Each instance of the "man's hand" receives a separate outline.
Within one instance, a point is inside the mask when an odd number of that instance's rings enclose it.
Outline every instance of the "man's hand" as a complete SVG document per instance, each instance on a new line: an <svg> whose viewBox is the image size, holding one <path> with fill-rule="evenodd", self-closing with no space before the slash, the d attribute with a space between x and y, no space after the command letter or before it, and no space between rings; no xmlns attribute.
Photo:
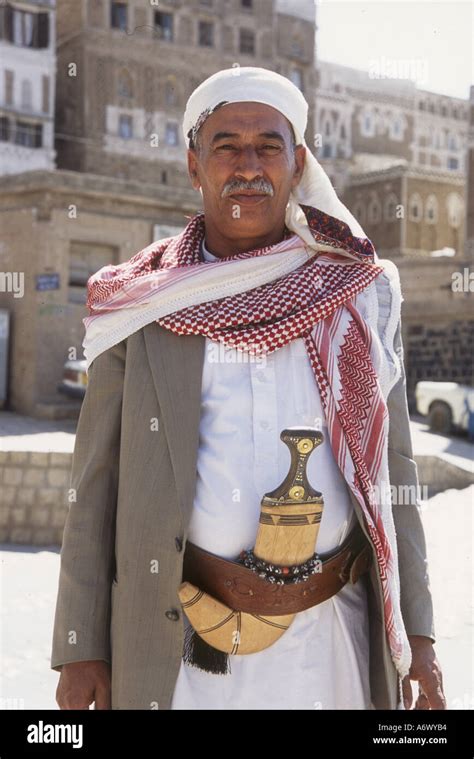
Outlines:
<svg viewBox="0 0 474 759"><path fill-rule="evenodd" d="M89 705L95 701L95 709L111 710L111 685L110 666L108 662L101 660L93 661L81 661L64 664L61 670L56 696L57 702L61 710L80 710L89 709Z"/></svg>
<svg viewBox="0 0 474 759"><path fill-rule="evenodd" d="M405 709L410 709L413 700L412 689L410 680L417 680L419 684L419 694L414 708L418 710L441 709L447 709L446 701L443 690L443 683L441 669L434 650L432 640L427 636L408 636L412 654L412 662L409 674L403 681L403 692Z"/></svg>

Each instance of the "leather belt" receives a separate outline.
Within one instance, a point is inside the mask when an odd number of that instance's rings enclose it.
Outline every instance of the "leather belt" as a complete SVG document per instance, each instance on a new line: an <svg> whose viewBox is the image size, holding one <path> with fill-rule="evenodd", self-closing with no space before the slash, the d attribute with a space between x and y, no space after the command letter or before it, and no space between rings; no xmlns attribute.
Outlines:
<svg viewBox="0 0 474 759"><path fill-rule="evenodd" d="M332 551L319 556L322 563L321 571L311 575L307 580L297 583L278 585L259 577L257 573L238 562L225 559L203 549L187 540L183 561L183 581L187 581L234 610L262 615L285 615L303 611L330 598L342 589L349 579L353 585L362 574L368 570L372 561L372 549L358 522L343 543Z"/></svg>

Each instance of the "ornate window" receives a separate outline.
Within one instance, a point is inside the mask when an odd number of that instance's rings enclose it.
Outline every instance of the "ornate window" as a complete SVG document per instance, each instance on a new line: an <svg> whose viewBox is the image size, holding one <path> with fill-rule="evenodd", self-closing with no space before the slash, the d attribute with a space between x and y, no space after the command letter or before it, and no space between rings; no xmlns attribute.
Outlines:
<svg viewBox="0 0 474 759"><path fill-rule="evenodd" d="M165 89L165 101L167 105L173 106L177 104L177 92L176 81L173 76L166 80Z"/></svg>
<svg viewBox="0 0 474 759"><path fill-rule="evenodd" d="M166 126L165 137L166 144L169 146L176 146L179 144L178 125L173 122L167 122Z"/></svg>
<svg viewBox="0 0 474 759"><path fill-rule="evenodd" d="M390 222L397 220L397 213L398 199L396 195L392 191L387 197L385 201L385 206L384 210L385 214L385 219Z"/></svg>
<svg viewBox="0 0 474 759"><path fill-rule="evenodd" d="M464 209L464 204L462 198L458 193L452 192L447 197L446 201L448 220L449 226L457 230L461 225L463 219Z"/></svg>
<svg viewBox="0 0 474 759"><path fill-rule="evenodd" d="M431 193L426 200L425 211L425 218L428 223L433 224L437 222L438 218L438 202L436 196Z"/></svg>
<svg viewBox="0 0 474 759"><path fill-rule="evenodd" d="M214 26L212 22L199 21L199 46L206 47L214 47Z"/></svg>
<svg viewBox="0 0 474 759"><path fill-rule="evenodd" d="M120 114L119 118L118 129L119 136L123 139L131 139L133 136L133 121L132 116L124 114Z"/></svg>
<svg viewBox="0 0 474 759"><path fill-rule="evenodd" d="M154 23L155 29L160 39L170 42L172 42L174 37L173 18L173 14L160 11L155 11L154 18Z"/></svg>
<svg viewBox="0 0 474 759"><path fill-rule="evenodd" d="M361 128L361 132L363 136L367 137L371 137L375 136L375 118L373 113L366 112L362 114Z"/></svg>
<svg viewBox="0 0 474 759"><path fill-rule="evenodd" d="M244 54L255 55L255 35L252 30L244 29L240 29L240 39L239 44L240 52Z"/></svg>
<svg viewBox="0 0 474 759"><path fill-rule="evenodd" d="M381 205L379 200L376 194L374 193L371 198L368 205L368 220L370 224L378 224L381 220Z"/></svg>
<svg viewBox="0 0 474 759"><path fill-rule="evenodd" d="M409 220L416 222L420 222L422 218L423 214L423 206L421 196L417 193L413 193L410 198L409 203Z"/></svg>
<svg viewBox="0 0 474 759"><path fill-rule="evenodd" d="M26 110L32 110L32 86L30 80L24 79L21 83L21 107Z"/></svg>
<svg viewBox="0 0 474 759"><path fill-rule="evenodd" d="M128 98L133 98L133 81L130 72L126 69L122 69L119 74L118 87L118 93L119 97Z"/></svg>
<svg viewBox="0 0 474 759"><path fill-rule="evenodd" d="M364 204L361 200L357 200L354 206L353 210L353 214L357 221L361 224L365 224L365 208Z"/></svg>

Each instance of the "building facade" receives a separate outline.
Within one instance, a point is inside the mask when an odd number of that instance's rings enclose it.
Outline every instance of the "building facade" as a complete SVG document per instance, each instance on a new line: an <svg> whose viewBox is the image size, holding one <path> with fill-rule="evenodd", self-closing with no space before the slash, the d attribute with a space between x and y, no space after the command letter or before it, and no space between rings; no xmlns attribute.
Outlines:
<svg viewBox="0 0 474 759"><path fill-rule="evenodd" d="M362 171L356 168L349 172L349 180L343 197L382 257L394 259L404 256L415 258L445 255L451 256L462 255L464 251L465 229L465 179L461 176L453 176L451 173L419 168L403 163L378 171Z"/></svg>
<svg viewBox="0 0 474 759"><path fill-rule="evenodd" d="M156 239L168 236L186 225L187 219L199 210L201 196L192 189L168 189L165 194L153 185L61 170L28 172L5 177L0 192L0 226L2 230L2 275L0 279L0 309L7 309L10 315L9 377L8 408L34 416L50 418L77 414L78 406L57 392L57 386L62 378L64 363L69 359L83 359L84 317L88 315L86 305L86 283L90 275L105 265L125 261Z"/></svg>
<svg viewBox="0 0 474 759"><path fill-rule="evenodd" d="M58 103L56 112L58 167L126 179L131 178L164 185L187 188L186 151L181 127L184 108L189 95L205 78L224 68L243 66L263 66L287 76L301 89L310 102L311 121L308 127L308 135L314 131L312 116L316 77L314 65L315 43L314 2L307 0L293 4L283 0L178 0L144 3L137 0L63 0L58 9Z"/></svg>
<svg viewBox="0 0 474 759"><path fill-rule="evenodd" d="M17 0L13 3L7 2L0 4L0 175L15 173L37 169L55 169L54 127L55 80L56 70L56 19L55 0L30 0L23 2Z"/></svg>
<svg viewBox="0 0 474 759"><path fill-rule="evenodd" d="M393 164L405 163L420 169L431 169L457 177L466 175L466 156L469 122L469 102L465 100L418 89L414 82L406 78L381 77L380 72L359 70L333 63L317 61L317 86L315 114L317 145L317 156L339 190L344 191L348 178L349 163L356 161L369 171L375 168L385 168Z"/></svg>

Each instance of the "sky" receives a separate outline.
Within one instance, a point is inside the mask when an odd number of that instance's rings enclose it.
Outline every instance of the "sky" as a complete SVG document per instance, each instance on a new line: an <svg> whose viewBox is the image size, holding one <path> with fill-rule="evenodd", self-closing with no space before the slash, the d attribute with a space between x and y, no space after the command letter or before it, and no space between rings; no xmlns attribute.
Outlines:
<svg viewBox="0 0 474 759"><path fill-rule="evenodd" d="M418 86L422 89L453 96L468 99L470 84L474 83L473 41L474 31L474 3L467 0L339 0L316 0L317 38L317 59L343 64L366 71L375 71L392 78L397 71L403 78L407 75L418 82Z"/></svg>

